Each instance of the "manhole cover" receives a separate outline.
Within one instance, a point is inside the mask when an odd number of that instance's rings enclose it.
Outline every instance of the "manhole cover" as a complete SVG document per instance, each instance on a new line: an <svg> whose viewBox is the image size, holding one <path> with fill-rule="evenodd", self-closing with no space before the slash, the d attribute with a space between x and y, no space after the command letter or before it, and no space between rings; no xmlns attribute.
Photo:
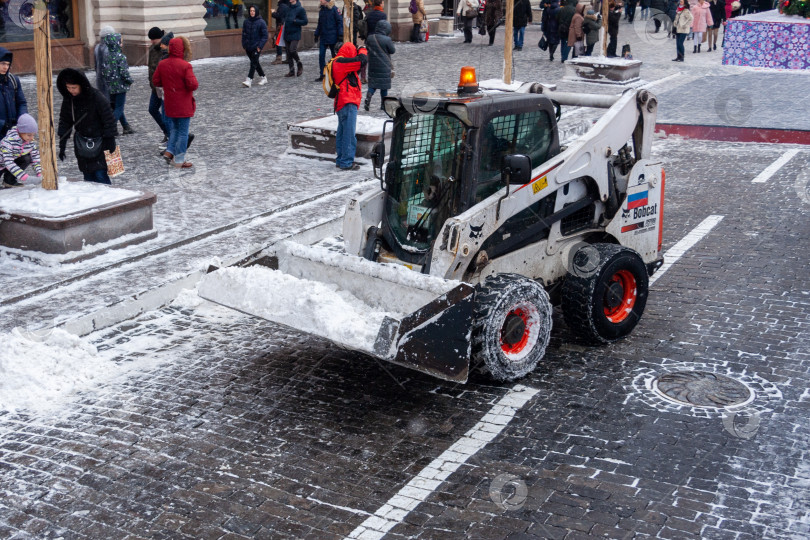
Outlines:
<svg viewBox="0 0 810 540"><path fill-rule="evenodd" d="M654 390L666 399L682 404L686 404L698 407L713 407L718 408L744 405L753 400L755 395L746 385L732 378L714 373L702 371L678 371L665 374L656 378L653 385Z"/></svg>

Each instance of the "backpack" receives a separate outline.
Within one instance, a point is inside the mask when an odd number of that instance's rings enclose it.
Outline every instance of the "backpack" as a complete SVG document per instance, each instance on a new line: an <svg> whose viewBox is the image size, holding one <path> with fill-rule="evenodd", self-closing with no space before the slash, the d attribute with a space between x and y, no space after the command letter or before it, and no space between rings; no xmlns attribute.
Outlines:
<svg viewBox="0 0 810 540"><path fill-rule="evenodd" d="M418 11L418 7L416 1L417 0L410 0L409 11L412 14L416 14Z"/></svg>
<svg viewBox="0 0 810 540"><path fill-rule="evenodd" d="M334 99L337 95L339 91L339 86L333 78L332 71L333 63L336 57L332 57L324 68L322 83L324 92L327 97Z"/></svg>

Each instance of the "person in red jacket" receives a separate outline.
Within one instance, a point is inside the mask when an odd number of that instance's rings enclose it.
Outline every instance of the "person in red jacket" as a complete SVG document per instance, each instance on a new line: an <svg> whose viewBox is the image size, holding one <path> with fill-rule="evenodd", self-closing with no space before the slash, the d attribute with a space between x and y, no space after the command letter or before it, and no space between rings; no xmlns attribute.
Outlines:
<svg viewBox="0 0 810 540"><path fill-rule="evenodd" d="M362 89L360 79L360 71L367 63L366 47L357 48L350 42L344 44L339 50L332 65L332 77L340 89L334 100L334 106L338 119L338 127L336 137L336 166L342 170L355 170L359 168L358 164L354 163L356 148L356 123L358 108L362 99Z"/></svg>
<svg viewBox="0 0 810 540"><path fill-rule="evenodd" d="M190 49L187 38L173 38L169 43L169 57L159 63L153 76L153 84L157 87L164 87L164 100L165 114L169 123L170 138L164 156L168 162L178 168L192 168L192 163L185 161L185 154L188 146L190 118L195 114L196 105L193 94L199 85L191 65L186 59L190 59Z"/></svg>

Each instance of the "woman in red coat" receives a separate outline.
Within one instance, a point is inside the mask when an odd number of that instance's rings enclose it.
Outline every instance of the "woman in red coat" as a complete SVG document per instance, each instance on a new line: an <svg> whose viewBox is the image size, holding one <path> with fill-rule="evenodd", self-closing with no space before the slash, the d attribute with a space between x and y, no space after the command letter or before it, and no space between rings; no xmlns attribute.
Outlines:
<svg viewBox="0 0 810 540"><path fill-rule="evenodd" d="M194 114L196 107L193 93L199 86L191 65L186 59L190 59L190 48L187 38L173 38L169 43L169 57L159 63L153 77L153 84L157 87L164 87L164 102L165 114L169 123L170 136L167 149L164 155L168 162L178 168L192 168L192 163L185 161L185 154L187 149L190 120Z"/></svg>

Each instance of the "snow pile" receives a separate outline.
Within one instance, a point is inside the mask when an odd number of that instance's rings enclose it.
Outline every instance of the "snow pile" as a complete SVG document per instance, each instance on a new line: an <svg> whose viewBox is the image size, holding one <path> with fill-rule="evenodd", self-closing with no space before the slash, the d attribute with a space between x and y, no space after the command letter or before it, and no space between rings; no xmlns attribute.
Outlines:
<svg viewBox="0 0 810 540"><path fill-rule="evenodd" d="M509 91L514 92L520 89L520 87L525 83L522 81L514 81L510 84L504 83L502 79L487 79L479 83L479 88L486 90L492 90Z"/></svg>
<svg viewBox="0 0 810 540"><path fill-rule="evenodd" d="M20 409L43 411L54 408L68 395L88 389L118 373L118 366L98 356L96 348L82 339L61 329L52 329L41 332L30 332L16 327L12 332L0 335L0 404L0 410L14 411Z"/></svg>
<svg viewBox="0 0 810 540"><path fill-rule="evenodd" d="M282 272L259 266L244 268L226 268L207 275L199 285L199 295L204 298L305 332L321 336L350 348L370 352L385 316L399 319L402 315L376 310L345 291L338 291L336 286L293 277Z"/></svg>
<svg viewBox="0 0 810 540"><path fill-rule="evenodd" d="M141 192L109 187L105 185L88 182L66 182L59 182L59 190L46 190L40 186L27 186L23 188L17 188L0 192L0 209L5 213L23 213L36 214L47 217L59 217L82 213L93 208L134 198L140 196Z"/></svg>

